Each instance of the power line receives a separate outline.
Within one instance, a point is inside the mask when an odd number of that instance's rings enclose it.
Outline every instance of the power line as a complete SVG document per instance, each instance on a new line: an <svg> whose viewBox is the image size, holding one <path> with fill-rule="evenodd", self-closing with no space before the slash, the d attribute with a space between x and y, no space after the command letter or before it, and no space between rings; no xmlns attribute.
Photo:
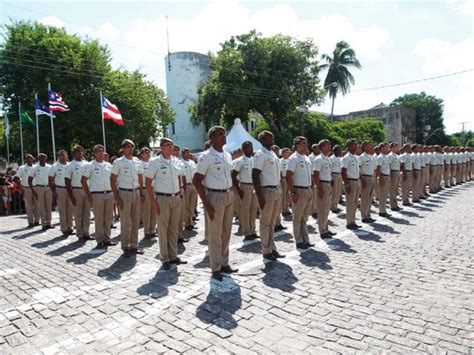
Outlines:
<svg viewBox="0 0 474 355"><path fill-rule="evenodd" d="M387 88L401 86L421 82L438 79L457 75L465 73L474 71L474 68L470 69L468 69L452 73L437 76L420 79L399 83L380 86L362 89L354 90L351 92L358 92L365 91L382 89Z"/></svg>

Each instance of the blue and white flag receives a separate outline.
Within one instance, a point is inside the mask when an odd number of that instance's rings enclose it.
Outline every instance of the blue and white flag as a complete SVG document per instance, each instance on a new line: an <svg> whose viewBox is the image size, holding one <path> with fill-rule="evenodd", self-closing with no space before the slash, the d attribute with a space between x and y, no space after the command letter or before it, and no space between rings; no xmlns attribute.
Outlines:
<svg viewBox="0 0 474 355"><path fill-rule="evenodd" d="M43 104L38 100L36 100L35 103L35 111L37 115L46 115L52 118L56 117L51 113L51 112L48 106L47 106Z"/></svg>

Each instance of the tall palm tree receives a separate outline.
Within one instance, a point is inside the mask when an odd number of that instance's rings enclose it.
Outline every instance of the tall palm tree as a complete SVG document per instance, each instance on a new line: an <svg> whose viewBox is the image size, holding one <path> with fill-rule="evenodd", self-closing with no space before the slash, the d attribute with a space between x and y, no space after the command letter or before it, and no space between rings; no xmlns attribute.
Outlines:
<svg viewBox="0 0 474 355"><path fill-rule="evenodd" d="M329 95L332 100L331 117L333 119L334 103L337 93L340 92L344 95L350 91L350 85L355 83L354 78L348 68L354 67L358 69L362 67L359 61L356 57L355 51L350 47L348 43L344 41L340 41L336 45L335 49L331 55L327 54L322 54L322 61L327 62L321 66L320 69L328 69L324 84L324 87L329 89Z"/></svg>

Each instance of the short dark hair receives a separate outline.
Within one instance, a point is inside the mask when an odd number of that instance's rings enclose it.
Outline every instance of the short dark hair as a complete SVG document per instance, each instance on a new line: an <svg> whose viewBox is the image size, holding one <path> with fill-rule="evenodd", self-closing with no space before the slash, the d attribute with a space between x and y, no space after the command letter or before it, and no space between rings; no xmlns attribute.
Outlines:
<svg viewBox="0 0 474 355"><path fill-rule="evenodd" d="M94 146L93 149L94 154L97 150L102 149L103 149L105 153L105 147L103 145L99 144L98 144Z"/></svg>
<svg viewBox="0 0 474 355"><path fill-rule="evenodd" d="M221 131L225 133L225 128L221 126L212 126L208 132L208 138L211 139L214 135L216 132Z"/></svg>
<svg viewBox="0 0 474 355"><path fill-rule="evenodd" d="M253 143L250 141L244 141L241 145L241 149L243 149L248 146L253 147Z"/></svg>
<svg viewBox="0 0 474 355"><path fill-rule="evenodd" d="M298 136L294 138L293 143L295 146L305 141L307 142L307 139L303 136Z"/></svg>
<svg viewBox="0 0 474 355"><path fill-rule="evenodd" d="M128 139L124 139L121 143L121 148L123 148L130 144L134 148L135 148L135 144L132 140Z"/></svg>
<svg viewBox="0 0 474 355"><path fill-rule="evenodd" d="M174 143L170 138L164 137L160 139L160 146L164 145L166 143L170 143L174 144Z"/></svg>

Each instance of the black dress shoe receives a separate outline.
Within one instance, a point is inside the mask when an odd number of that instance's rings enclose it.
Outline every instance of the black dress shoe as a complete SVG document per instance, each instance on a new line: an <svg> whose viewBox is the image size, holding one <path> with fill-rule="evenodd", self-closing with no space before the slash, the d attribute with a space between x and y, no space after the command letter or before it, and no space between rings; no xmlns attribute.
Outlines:
<svg viewBox="0 0 474 355"><path fill-rule="evenodd" d="M88 240L92 240L95 238L93 238L89 235L84 235L82 238L82 240L86 241Z"/></svg>
<svg viewBox="0 0 474 355"><path fill-rule="evenodd" d="M273 252L272 250L272 255L276 258L285 258L286 256L287 255L280 254L278 251L274 250Z"/></svg>
<svg viewBox="0 0 474 355"><path fill-rule="evenodd" d="M100 242L102 243L97 243L97 245L95 249L104 249L107 247L103 244L105 243Z"/></svg>
<svg viewBox="0 0 474 355"><path fill-rule="evenodd" d="M179 265L183 265L188 263L188 262L179 258L177 258L170 261L171 264Z"/></svg>
<svg viewBox="0 0 474 355"><path fill-rule="evenodd" d="M390 214L386 213L379 213L379 216L383 217L387 217L385 218L392 216Z"/></svg>
<svg viewBox="0 0 474 355"><path fill-rule="evenodd" d="M428 198L425 196L420 196L419 199L425 200Z"/></svg>
<svg viewBox="0 0 474 355"><path fill-rule="evenodd" d="M28 228L30 228L34 227L34 223L28 223Z"/></svg>
<svg viewBox="0 0 474 355"><path fill-rule="evenodd" d="M320 239L332 239L332 236L331 235L327 233L323 233L320 237L322 238Z"/></svg>
<svg viewBox="0 0 474 355"><path fill-rule="evenodd" d="M144 253L145 252L141 249L133 248L135 249L130 249L131 253L137 255L143 255Z"/></svg>
<svg viewBox="0 0 474 355"><path fill-rule="evenodd" d="M390 209L393 211L399 211L403 210L399 207L395 207Z"/></svg>
<svg viewBox="0 0 474 355"><path fill-rule="evenodd" d="M170 270L171 268L171 263L169 262L164 262L162 265L162 269L165 270Z"/></svg>
<svg viewBox="0 0 474 355"><path fill-rule="evenodd" d="M249 236L245 236L243 240L244 241L251 241L255 239L256 238L252 235L247 235Z"/></svg>
<svg viewBox="0 0 474 355"><path fill-rule="evenodd" d="M422 202L418 199L414 200L412 200L412 203L418 203Z"/></svg>
<svg viewBox="0 0 474 355"><path fill-rule="evenodd" d="M38 222L34 222L34 226L39 226L40 223Z"/></svg>
<svg viewBox="0 0 474 355"><path fill-rule="evenodd" d="M315 244L313 243L305 242L306 246L309 248L315 246Z"/></svg>
<svg viewBox="0 0 474 355"><path fill-rule="evenodd" d="M317 219L318 214L317 213L313 213L311 216L315 219Z"/></svg>
<svg viewBox="0 0 474 355"><path fill-rule="evenodd" d="M403 206L413 206L413 204L409 202L405 202L404 201Z"/></svg>
<svg viewBox="0 0 474 355"><path fill-rule="evenodd" d="M337 233L327 230L329 231L325 232L331 236L333 236L337 234Z"/></svg>
<svg viewBox="0 0 474 355"><path fill-rule="evenodd" d="M189 238L179 238L178 241L178 243L185 243L189 242Z"/></svg>
<svg viewBox="0 0 474 355"><path fill-rule="evenodd" d="M123 249L123 256L126 257L131 257L132 255L131 251L129 249L125 249L124 251Z"/></svg>
<svg viewBox="0 0 474 355"><path fill-rule="evenodd" d="M358 228L358 226L354 223L352 224L346 225L346 228L350 230L357 230Z"/></svg>
<svg viewBox="0 0 474 355"><path fill-rule="evenodd" d="M373 221L369 218L365 218L361 220L363 221L361 222L366 223L370 223Z"/></svg>
<svg viewBox="0 0 474 355"><path fill-rule="evenodd" d="M276 260L276 257L271 253L266 253L268 254L263 254L263 258L267 260L274 261Z"/></svg>
<svg viewBox="0 0 474 355"><path fill-rule="evenodd" d="M297 249L304 249L302 250L308 249L308 247L306 243L302 242L301 243L297 243L296 246Z"/></svg>
<svg viewBox="0 0 474 355"><path fill-rule="evenodd" d="M219 271L216 271L212 272L212 279L222 282L220 281L223 281L223 277L221 272Z"/></svg>
<svg viewBox="0 0 474 355"><path fill-rule="evenodd" d="M105 246L116 246L117 244L117 242L115 242L108 240L110 241L108 241L101 243Z"/></svg>
<svg viewBox="0 0 474 355"><path fill-rule="evenodd" d="M260 236L256 234L252 234L251 236L256 239L259 239L260 237Z"/></svg>
<svg viewBox="0 0 474 355"><path fill-rule="evenodd" d="M223 273L230 274L238 272L238 269L233 269L228 265L226 266L222 266L221 268L221 272Z"/></svg>

